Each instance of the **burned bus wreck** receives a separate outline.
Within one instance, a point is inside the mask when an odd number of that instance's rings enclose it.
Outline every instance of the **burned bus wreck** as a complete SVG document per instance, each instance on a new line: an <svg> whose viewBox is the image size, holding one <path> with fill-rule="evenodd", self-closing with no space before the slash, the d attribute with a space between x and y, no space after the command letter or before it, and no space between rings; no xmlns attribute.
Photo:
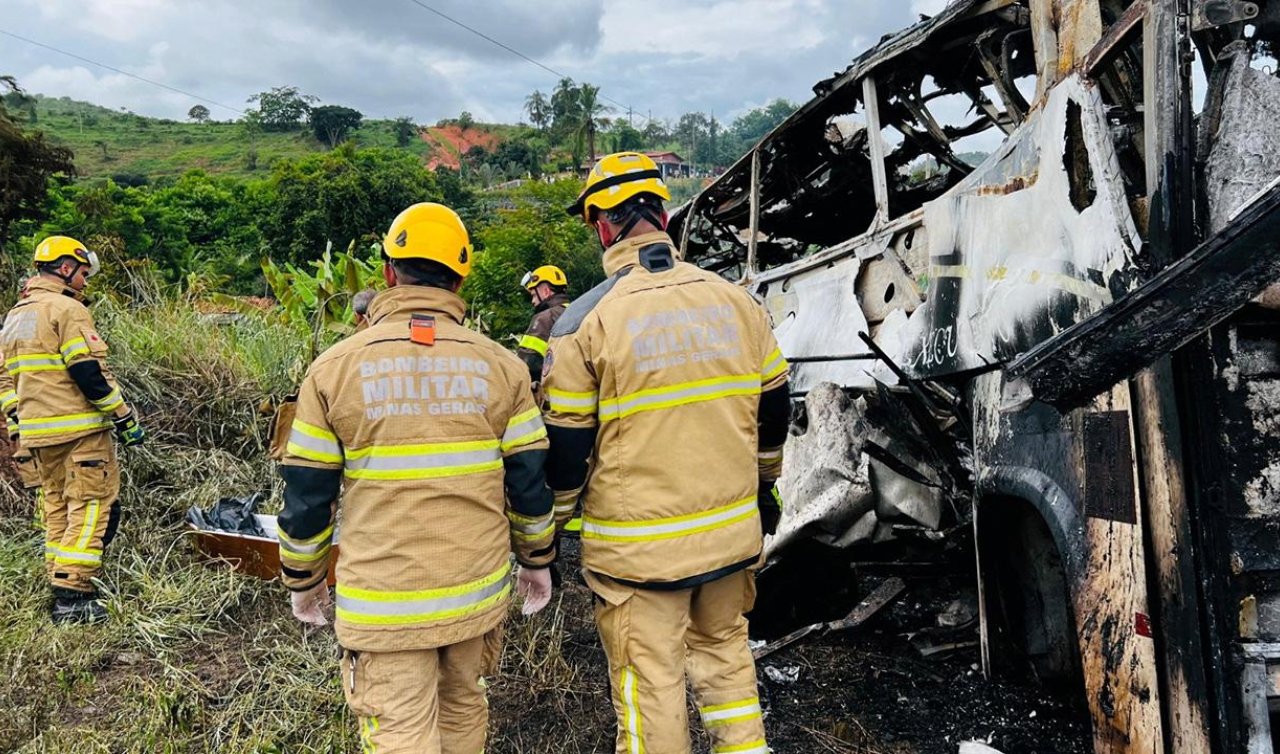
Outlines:
<svg viewBox="0 0 1280 754"><path fill-rule="evenodd" d="M1221 0L956 0L937 16L884 39L843 72L814 86L816 95L675 216L672 227L687 259L750 288L766 305L792 370L797 413L780 488L789 507L769 549L771 562L811 545L855 549L892 539L904 530L960 529L973 548L985 673L1024 672L1068 683L1088 704L1096 752L1273 752L1271 711L1280 701L1280 325L1269 284L1280 279L1280 94L1272 53L1280 30L1280 2Z"/></svg>

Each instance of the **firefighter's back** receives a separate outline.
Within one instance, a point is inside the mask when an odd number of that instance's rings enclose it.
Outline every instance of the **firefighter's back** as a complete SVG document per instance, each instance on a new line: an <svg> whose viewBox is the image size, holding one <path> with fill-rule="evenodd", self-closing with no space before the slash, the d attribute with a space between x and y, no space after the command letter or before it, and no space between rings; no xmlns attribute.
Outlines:
<svg viewBox="0 0 1280 754"><path fill-rule="evenodd" d="M344 641L361 635L354 645L372 649L382 644L376 637L388 629L408 643L447 643L480 632L477 623L498 623L509 589L509 529L504 507L502 444L516 405L516 390L523 364L491 340L443 317L432 318L430 344L414 333L427 333L406 315L389 317L332 348L312 368L329 423L341 446L345 480L338 579L339 632ZM419 622L424 636L408 639L403 632ZM452 590L456 600L438 599L432 590ZM424 289L405 289L404 296L432 296ZM391 598L421 592L422 600Z"/></svg>
<svg viewBox="0 0 1280 754"><path fill-rule="evenodd" d="M747 561L760 553L761 531L757 511L757 411L770 335L767 314L744 290L692 265L680 262L653 271L641 264L609 282L603 296L585 297L568 310L555 334L572 335L573 345L553 352L553 374L564 358L583 359L598 380L598 396L588 399L573 395L571 374L556 382L548 397L552 406L573 409L574 401L596 400L599 429L594 469L584 497L584 563L588 569L620 579L641 582L674 582Z"/></svg>

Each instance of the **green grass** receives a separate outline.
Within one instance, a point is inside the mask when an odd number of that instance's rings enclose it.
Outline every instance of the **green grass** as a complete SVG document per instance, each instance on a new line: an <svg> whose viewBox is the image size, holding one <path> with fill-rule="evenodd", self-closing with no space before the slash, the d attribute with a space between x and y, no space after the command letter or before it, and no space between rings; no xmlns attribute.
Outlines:
<svg viewBox="0 0 1280 754"><path fill-rule="evenodd" d="M249 133L242 124L227 122L192 123L142 117L64 98L38 100L36 122L29 126L45 131L54 143L74 150L76 166L83 177L101 177L129 175L153 179L165 176L176 176L192 169L243 177L266 174L275 160L301 157L327 149L306 130L288 133L265 132ZM359 147L397 147L392 120L368 120L350 137ZM418 138L404 148L421 156L431 153L430 145Z"/></svg>

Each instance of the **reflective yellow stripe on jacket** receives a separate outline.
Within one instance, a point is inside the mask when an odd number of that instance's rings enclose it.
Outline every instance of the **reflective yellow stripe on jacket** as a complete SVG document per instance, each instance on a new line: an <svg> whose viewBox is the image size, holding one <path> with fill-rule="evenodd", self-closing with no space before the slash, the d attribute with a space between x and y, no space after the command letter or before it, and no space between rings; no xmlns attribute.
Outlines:
<svg viewBox="0 0 1280 754"><path fill-rule="evenodd" d="M18 397L16 391L12 390L7 390L0 394L0 411L7 412L18 404Z"/></svg>
<svg viewBox="0 0 1280 754"><path fill-rule="evenodd" d="M518 347L527 349L545 357L548 347L548 341L531 334L524 334L518 343Z"/></svg>
<svg viewBox="0 0 1280 754"><path fill-rule="evenodd" d="M82 337L77 337L62 344L60 348L62 361L69 366L74 359L80 356L87 355L91 352L84 338Z"/></svg>
<svg viewBox="0 0 1280 754"><path fill-rule="evenodd" d="M92 399L90 402L97 408L104 413L111 413L125 404L124 403L120 390L116 387L106 396L100 399Z"/></svg>
<svg viewBox="0 0 1280 754"><path fill-rule="evenodd" d="M582 538L626 542L652 541L676 538L729 526L757 515L756 495L723 506L689 515L657 519L633 521L609 521L583 516Z"/></svg>
<svg viewBox="0 0 1280 754"><path fill-rule="evenodd" d="M333 527L329 526L321 532L313 537L303 540L291 539L283 529L278 530L278 538L282 557L289 558L296 561L313 562L323 559L330 550L333 532Z"/></svg>
<svg viewBox="0 0 1280 754"><path fill-rule="evenodd" d="M388 591L361 589L338 585L336 589L337 617L352 624L375 625L398 625L439 621L482 611L500 603L511 590L510 566L505 562L500 569L480 579L456 586L416 591Z"/></svg>
<svg viewBox="0 0 1280 754"><path fill-rule="evenodd" d="M347 450L345 476L354 479L415 480L481 473L501 469L502 461L499 441L495 439L463 442L402 445L381 445Z"/></svg>
<svg viewBox="0 0 1280 754"><path fill-rule="evenodd" d="M37 353L12 357L6 360L6 367L11 375L16 375L33 372L66 370L66 366L60 354Z"/></svg>
<svg viewBox="0 0 1280 754"><path fill-rule="evenodd" d="M555 524L554 509L543 516L537 517L529 517L509 510L507 515L511 523L512 536L525 541L534 541L550 535L554 532Z"/></svg>
<svg viewBox="0 0 1280 754"><path fill-rule="evenodd" d="M761 376L756 374L713 378L676 384L659 388L646 389L611 399L600 401L598 414L601 421L608 421L623 418L640 412L664 409L708 401L726 397L759 394L761 389Z"/></svg>
<svg viewBox="0 0 1280 754"><path fill-rule="evenodd" d="M287 446L287 452L304 459L324 463L339 464L343 462L342 447L333 433L305 422L295 419L291 427L291 431Z"/></svg>
<svg viewBox="0 0 1280 754"><path fill-rule="evenodd" d="M501 442L501 450L505 453L516 448L536 442L541 439L547 437L547 432L541 416L541 410L535 407L510 419Z"/></svg>
<svg viewBox="0 0 1280 754"><path fill-rule="evenodd" d="M781 353L780 349L774 349L765 360L761 372L762 382L767 382L781 374L788 369L788 363Z"/></svg>
<svg viewBox="0 0 1280 754"><path fill-rule="evenodd" d="M20 434L25 437L35 437L75 432L85 430L108 428L112 426L110 418L102 413L96 412L56 416L20 420Z"/></svg>
<svg viewBox="0 0 1280 754"><path fill-rule="evenodd" d="M552 411L570 414L595 414L598 407L598 392L573 392L554 389L548 389L546 393L548 402Z"/></svg>

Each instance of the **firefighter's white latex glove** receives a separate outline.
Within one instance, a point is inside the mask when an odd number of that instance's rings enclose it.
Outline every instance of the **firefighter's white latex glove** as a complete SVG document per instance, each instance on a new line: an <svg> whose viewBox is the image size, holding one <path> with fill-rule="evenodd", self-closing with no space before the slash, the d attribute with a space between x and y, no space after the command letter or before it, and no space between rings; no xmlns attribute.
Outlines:
<svg viewBox="0 0 1280 754"><path fill-rule="evenodd" d="M543 609L550 601L552 590L551 573L549 568L532 569L520 567L517 573L517 582L516 591L523 601L521 610L523 615L532 615Z"/></svg>
<svg viewBox="0 0 1280 754"><path fill-rule="evenodd" d="M298 592L291 592L292 611L295 618L304 623L317 626L323 626L329 623L328 614L332 606L332 601L327 584L324 580L309 590Z"/></svg>

